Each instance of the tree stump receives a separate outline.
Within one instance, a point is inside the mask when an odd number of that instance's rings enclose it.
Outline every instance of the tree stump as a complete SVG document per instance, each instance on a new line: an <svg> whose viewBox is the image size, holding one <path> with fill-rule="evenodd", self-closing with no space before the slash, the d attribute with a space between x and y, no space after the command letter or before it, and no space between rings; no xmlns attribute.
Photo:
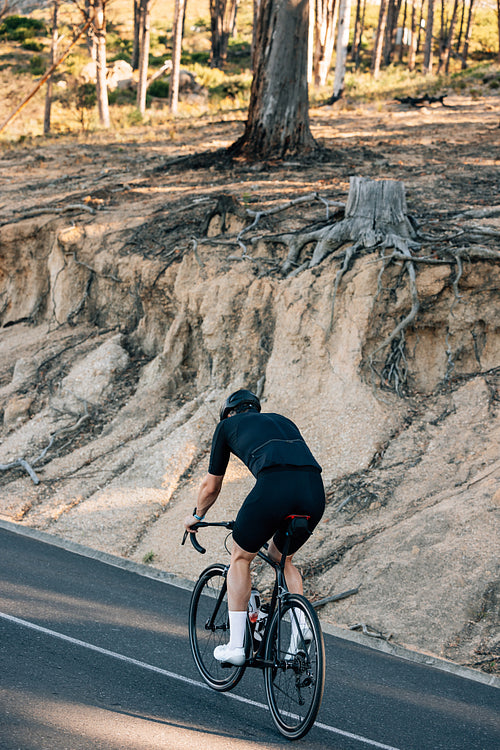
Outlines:
<svg viewBox="0 0 500 750"><path fill-rule="evenodd" d="M415 240L416 235L411 223L407 216L407 211L404 184L393 180L375 181L356 176L350 178L350 190L343 220L335 224L313 231L287 237L289 252L281 271L286 274L297 269L298 261L302 249L311 242L316 242L313 254L306 266L314 267L323 261L326 256L334 252L346 243L355 243L348 253L351 259L357 251L363 249L393 247L403 252L409 248L416 249L420 246Z"/></svg>

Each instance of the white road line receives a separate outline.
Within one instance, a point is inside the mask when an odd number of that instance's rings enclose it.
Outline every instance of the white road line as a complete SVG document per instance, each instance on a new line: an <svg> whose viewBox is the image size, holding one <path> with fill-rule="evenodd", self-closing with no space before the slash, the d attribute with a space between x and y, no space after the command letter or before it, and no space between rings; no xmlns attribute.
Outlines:
<svg viewBox="0 0 500 750"><path fill-rule="evenodd" d="M0 612L0 618L35 631L40 632L67 642L136 666L181 682L207 690L212 690L207 684L198 681L112 651L43 627L25 620ZM382 750L399 750L399 749L322 723L316 722L314 726L329 732L346 737ZM226 692L221 694L231 699L265 710L269 710L267 705L252 700L235 694Z"/></svg>

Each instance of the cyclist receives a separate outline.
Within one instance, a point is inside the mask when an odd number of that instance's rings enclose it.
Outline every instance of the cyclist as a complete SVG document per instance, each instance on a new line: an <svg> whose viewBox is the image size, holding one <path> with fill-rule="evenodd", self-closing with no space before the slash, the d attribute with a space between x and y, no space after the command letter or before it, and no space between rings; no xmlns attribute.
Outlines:
<svg viewBox="0 0 500 750"><path fill-rule="evenodd" d="M214 655L216 659L239 666L245 662L244 641L248 606L251 590L250 564L263 544L271 539L268 552L272 559L280 561L284 542L284 534L280 528L286 516L294 514L311 516L308 522L309 532L313 531L324 512L325 498L320 466L313 456L296 425L286 417L275 413L262 413L259 398L249 390L241 389L229 395L220 411L220 421L214 433L208 471L199 488L195 512L184 519L185 529L192 532L192 526L202 519L219 495L231 452L242 460L256 478L256 483L242 505L237 515L233 532L233 545L227 580L230 629L230 643L215 648ZM302 576L291 560L305 540L292 542L285 566L285 576L290 592L302 594Z"/></svg>

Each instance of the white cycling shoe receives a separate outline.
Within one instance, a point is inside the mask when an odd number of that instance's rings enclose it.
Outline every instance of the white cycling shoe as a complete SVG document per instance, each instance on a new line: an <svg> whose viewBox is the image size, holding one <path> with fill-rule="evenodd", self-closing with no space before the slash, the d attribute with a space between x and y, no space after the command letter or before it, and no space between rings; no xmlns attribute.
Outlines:
<svg viewBox="0 0 500 750"><path fill-rule="evenodd" d="M304 653L304 650L308 648L313 639L313 634L311 629L307 626L302 628L302 637L295 630L292 634L289 647L285 659L290 660L300 652Z"/></svg>
<svg viewBox="0 0 500 750"><path fill-rule="evenodd" d="M246 659L245 649L242 647L230 647L230 644L218 645L214 650L214 658L220 662L227 663L237 666L241 666L245 663Z"/></svg>

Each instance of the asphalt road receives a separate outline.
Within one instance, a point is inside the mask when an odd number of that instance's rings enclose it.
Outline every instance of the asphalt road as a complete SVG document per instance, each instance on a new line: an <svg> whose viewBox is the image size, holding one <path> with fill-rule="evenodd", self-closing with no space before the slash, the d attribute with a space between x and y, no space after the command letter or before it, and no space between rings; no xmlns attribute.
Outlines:
<svg viewBox="0 0 500 750"><path fill-rule="evenodd" d="M265 704L262 673L249 669L234 693L216 694L203 684L190 655L187 632L189 591L0 528L0 750L130 750L202 747L206 750L291 747L275 730ZM498 750L500 746L500 691L495 687L392 656L326 634L327 674L325 693L317 724L295 748L340 750Z"/></svg>

